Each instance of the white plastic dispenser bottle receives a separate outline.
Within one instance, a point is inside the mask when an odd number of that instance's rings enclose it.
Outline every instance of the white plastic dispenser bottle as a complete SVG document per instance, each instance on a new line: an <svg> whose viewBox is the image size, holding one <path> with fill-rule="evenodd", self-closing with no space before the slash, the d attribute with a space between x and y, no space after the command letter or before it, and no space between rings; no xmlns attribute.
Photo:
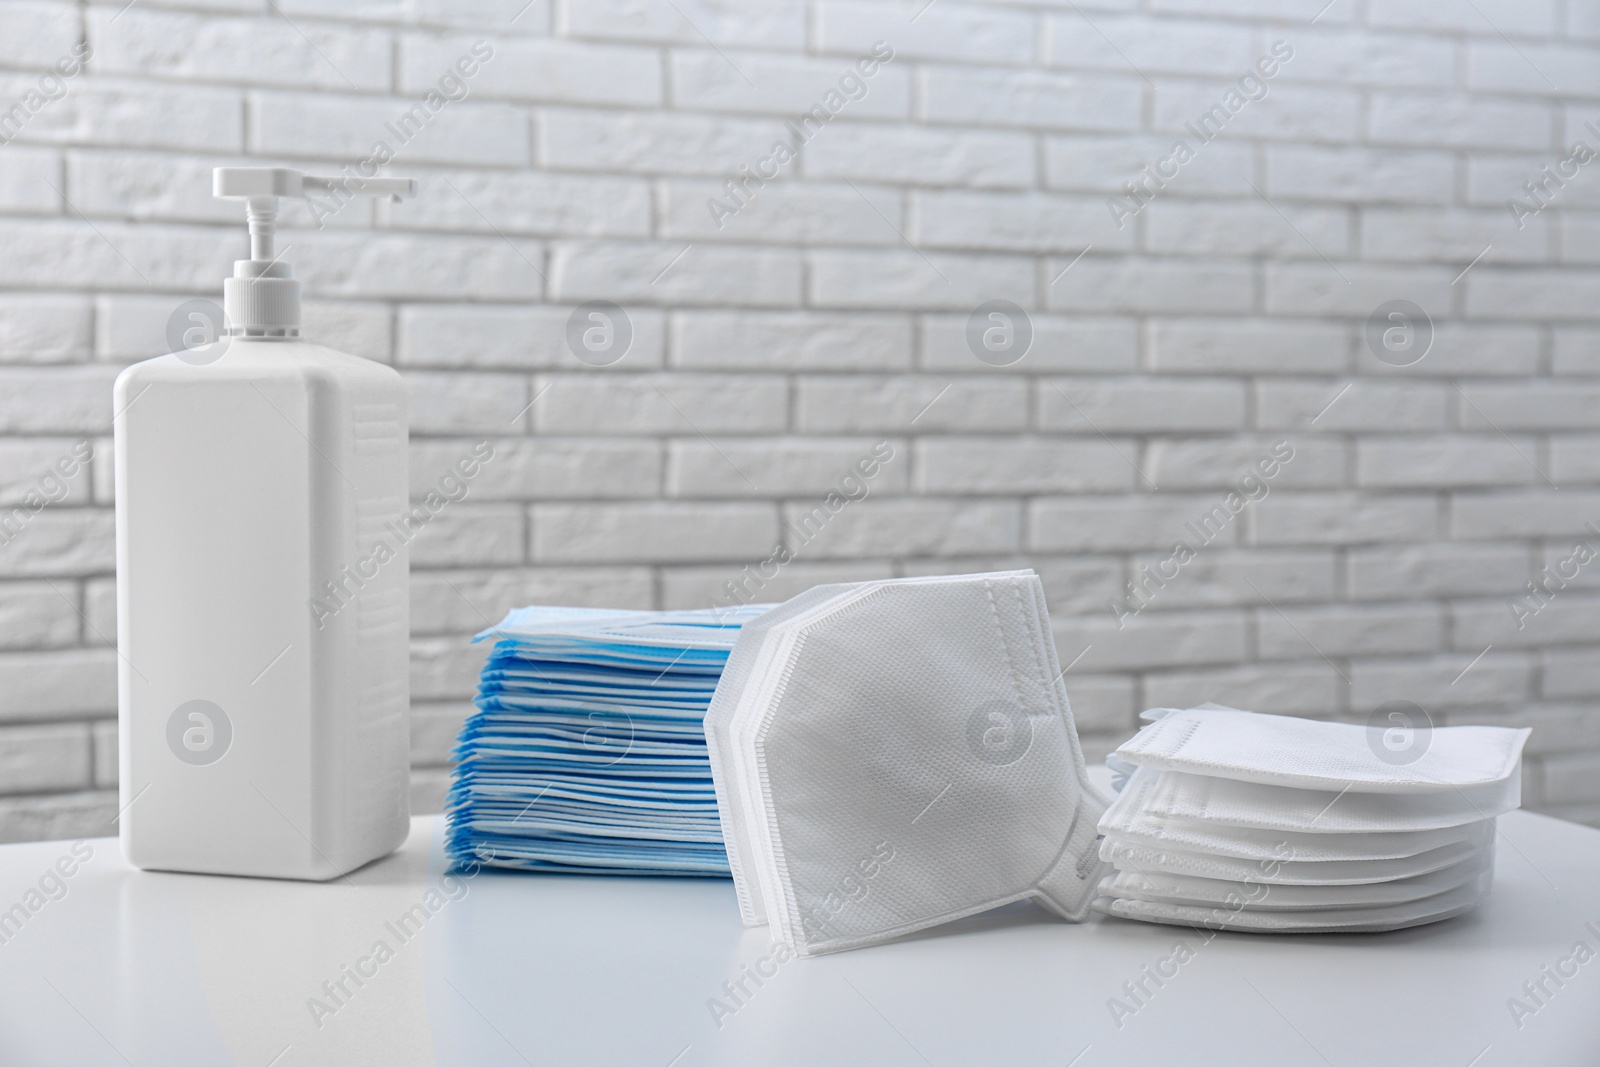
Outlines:
<svg viewBox="0 0 1600 1067"><path fill-rule="evenodd" d="M300 339L300 286L273 246L280 197L416 194L411 179L318 179L288 169L217 168L213 194L246 202L251 251L224 283L225 334L206 344L129 366L114 388L119 681L121 844L130 863L150 869L321 880L334 878L398 847L408 831L408 555L400 535L408 498L408 389L394 369Z"/></svg>

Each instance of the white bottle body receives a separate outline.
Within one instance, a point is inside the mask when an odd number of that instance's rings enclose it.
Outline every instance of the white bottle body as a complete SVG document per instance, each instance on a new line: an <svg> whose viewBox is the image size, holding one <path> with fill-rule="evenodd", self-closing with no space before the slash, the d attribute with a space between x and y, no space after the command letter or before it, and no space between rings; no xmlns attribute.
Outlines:
<svg viewBox="0 0 1600 1067"><path fill-rule="evenodd" d="M115 407L121 838L127 859L142 868L321 880L338 876L398 847L409 826L408 539L397 529L408 500L407 387L392 368L309 343L235 338L217 361L199 366L171 355L130 366L116 381Z"/></svg>

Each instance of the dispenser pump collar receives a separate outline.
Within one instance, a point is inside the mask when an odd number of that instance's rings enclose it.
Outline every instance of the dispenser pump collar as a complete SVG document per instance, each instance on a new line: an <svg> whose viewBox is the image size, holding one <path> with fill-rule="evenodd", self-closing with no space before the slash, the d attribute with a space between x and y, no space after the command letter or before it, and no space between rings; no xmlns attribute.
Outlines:
<svg viewBox="0 0 1600 1067"><path fill-rule="evenodd" d="M287 263L280 262L274 250L279 199L287 198L305 199L314 195L326 196L340 206L357 196L387 196L396 201L417 195L418 181L406 178L314 177L290 168L223 167L213 170L213 191L215 198L245 201L250 240L250 259L235 262L233 276L224 280L224 310L229 336L285 340L299 337L301 318L300 286Z"/></svg>

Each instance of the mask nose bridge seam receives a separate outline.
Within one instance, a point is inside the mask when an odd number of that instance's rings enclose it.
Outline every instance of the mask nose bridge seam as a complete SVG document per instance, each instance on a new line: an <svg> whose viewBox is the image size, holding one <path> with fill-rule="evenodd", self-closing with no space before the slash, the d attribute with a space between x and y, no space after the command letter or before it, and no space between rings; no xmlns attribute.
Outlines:
<svg viewBox="0 0 1600 1067"><path fill-rule="evenodd" d="M1018 683L1018 672L1009 637L999 614L993 582L984 581L984 589L992 619L1006 657L1008 676L1014 701L1021 712L1026 715L1021 689Z"/></svg>
<svg viewBox="0 0 1600 1067"><path fill-rule="evenodd" d="M1026 715L1015 658L1012 653L1010 640L998 612L993 582L985 582L985 590L996 627L1006 654L1010 680L1019 711ZM1078 825L1082 818L1084 808L1081 795L1074 804L1072 820L1058 850L1031 883L1035 893L1041 892L1038 888L1061 863L1064 856L1073 841ZM1011 594L1016 598L1019 612L1026 613L1021 602L1021 589L1016 583L1012 583ZM1079 872L1080 881L1088 876Z"/></svg>

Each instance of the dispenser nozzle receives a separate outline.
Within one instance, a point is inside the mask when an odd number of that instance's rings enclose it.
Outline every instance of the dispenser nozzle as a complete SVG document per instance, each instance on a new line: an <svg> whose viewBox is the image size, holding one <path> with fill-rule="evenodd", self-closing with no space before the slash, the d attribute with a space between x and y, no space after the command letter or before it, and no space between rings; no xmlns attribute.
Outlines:
<svg viewBox="0 0 1600 1067"><path fill-rule="evenodd" d="M278 203L281 198L306 198L316 191L345 199L360 195L386 196L396 201L417 195L418 181L406 178L315 177L290 168L215 167L212 192L219 199L245 200L250 239L250 259L235 262L234 276L224 281L224 310L230 336L284 339L298 338L300 321L300 288L287 263L280 263L274 251Z"/></svg>

